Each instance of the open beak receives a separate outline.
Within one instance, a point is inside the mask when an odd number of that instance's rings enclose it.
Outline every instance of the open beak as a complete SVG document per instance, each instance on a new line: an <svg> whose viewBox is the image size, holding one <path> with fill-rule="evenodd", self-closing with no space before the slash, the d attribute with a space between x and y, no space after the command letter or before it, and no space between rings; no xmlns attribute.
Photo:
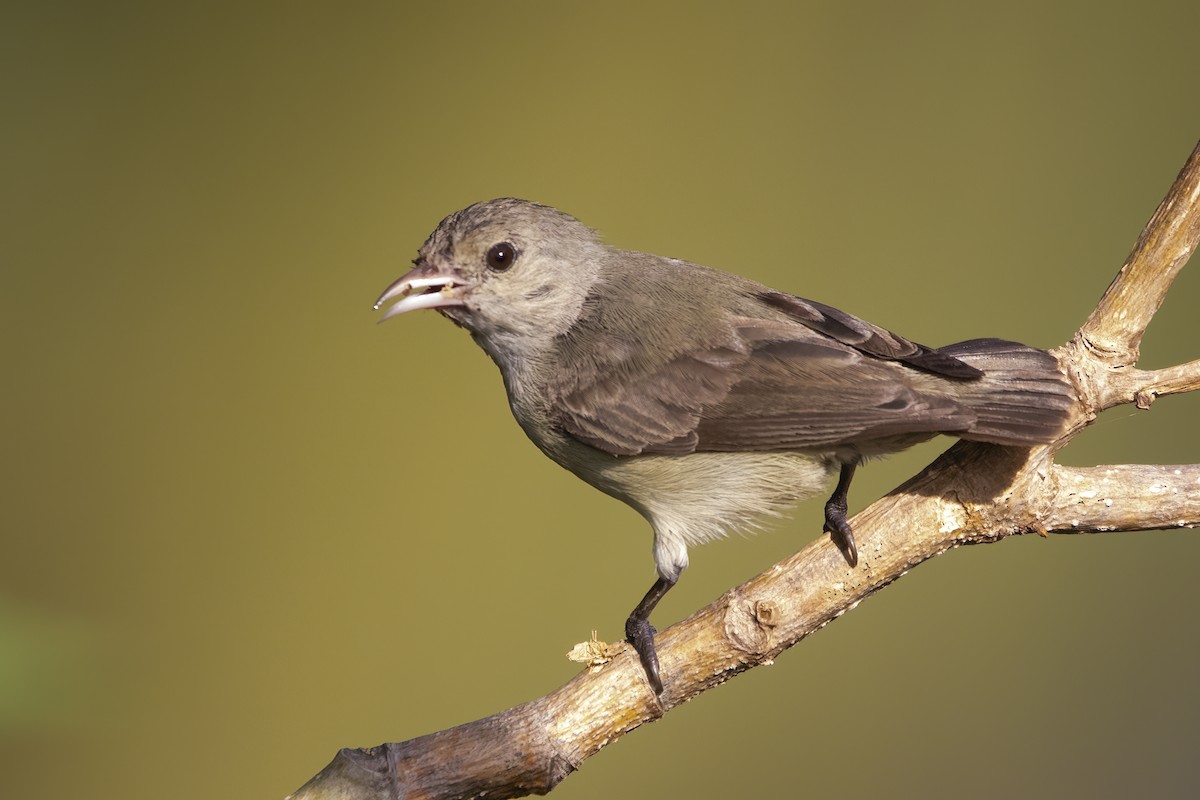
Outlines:
<svg viewBox="0 0 1200 800"><path fill-rule="evenodd" d="M468 287L457 276L440 271L427 264L421 264L398 279L388 287L374 304L376 311L388 301L399 297L399 301L393 304L379 321L381 322L403 313L418 309L465 305L464 294Z"/></svg>

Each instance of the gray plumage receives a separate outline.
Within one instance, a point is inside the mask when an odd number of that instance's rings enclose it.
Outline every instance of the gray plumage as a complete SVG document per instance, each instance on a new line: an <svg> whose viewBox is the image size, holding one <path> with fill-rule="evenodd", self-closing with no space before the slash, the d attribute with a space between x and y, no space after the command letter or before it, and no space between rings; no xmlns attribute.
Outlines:
<svg viewBox="0 0 1200 800"><path fill-rule="evenodd" d="M844 530L853 564L857 557L849 527L844 521L845 486L860 459L897 451L940 433L1005 445L1030 446L1053 440L1061 431L1073 394L1049 353L1012 342L984 338L937 349L925 347L829 306L779 292L747 279L686 262L609 247L587 226L552 208L513 198L476 204L445 218L421 249L414 269L393 284L379 301L402 298L386 316L432 306L466 329L500 367L516 421L544 453L588 482L639 510L653 526L655 563L664 588L638 606L644 617L687 565L687 547L738 529L748 529L820 490L841 466L841 521L826 519L830 531ZM652 643L640 651L654 684L658 673Z"/></svg>

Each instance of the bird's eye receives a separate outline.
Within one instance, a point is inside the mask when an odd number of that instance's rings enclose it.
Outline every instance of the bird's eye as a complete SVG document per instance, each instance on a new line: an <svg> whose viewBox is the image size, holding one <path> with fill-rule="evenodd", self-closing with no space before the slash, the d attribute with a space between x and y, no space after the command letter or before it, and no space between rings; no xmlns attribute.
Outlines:
<svg viewBox="0 0 1200 800"><path fill-rule="evenodd" d="M514 246L508 242L501 242L490 247L486 255L486 263L490 270L497 271L504 271L511 267L515 260L517 254Z"/></svg>

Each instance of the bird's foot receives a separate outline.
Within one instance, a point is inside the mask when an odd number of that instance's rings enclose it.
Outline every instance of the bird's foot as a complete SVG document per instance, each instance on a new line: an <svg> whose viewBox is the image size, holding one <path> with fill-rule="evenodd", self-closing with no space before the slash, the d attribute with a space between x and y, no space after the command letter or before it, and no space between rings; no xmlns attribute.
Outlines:
<svg viewBox="0 0 1200 800"><path fill-rule="evenodd" d="M648 620L643 618L630 617L626 623L627 640L634 648L645 671L648 680L656 695L661 695L663 691L663 685L660 675L658 660L654 643L655 630Z"/></svg>
<svg viewBox="0 0 1200 800"><path fill-rule="evenodd" d="M856 566L858 562L858 553L853 531L847 520L847 505L846 501L835 496L826 503L824 531L829 533L832 540L842 553L848 564L852 567Z"/></svg>

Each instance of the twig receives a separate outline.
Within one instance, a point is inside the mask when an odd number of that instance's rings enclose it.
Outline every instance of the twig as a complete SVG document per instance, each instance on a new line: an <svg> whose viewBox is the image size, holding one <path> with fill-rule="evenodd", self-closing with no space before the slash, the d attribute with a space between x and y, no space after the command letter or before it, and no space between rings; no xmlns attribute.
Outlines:
<svg viewBox="0 0 1200 800"><path fill-rule="evenodd" d="M1152 318L1162 304L1175 277L1194 251L1200 238L1200 214L1195 213L1200 201L1200 145L1194 150L1162 202L1143 230L1131 253L1095 309L1076 335L1076 341L1086 347L1100 359L1116 366L1128 365L1137 361L1141 339Z"/></svg>

